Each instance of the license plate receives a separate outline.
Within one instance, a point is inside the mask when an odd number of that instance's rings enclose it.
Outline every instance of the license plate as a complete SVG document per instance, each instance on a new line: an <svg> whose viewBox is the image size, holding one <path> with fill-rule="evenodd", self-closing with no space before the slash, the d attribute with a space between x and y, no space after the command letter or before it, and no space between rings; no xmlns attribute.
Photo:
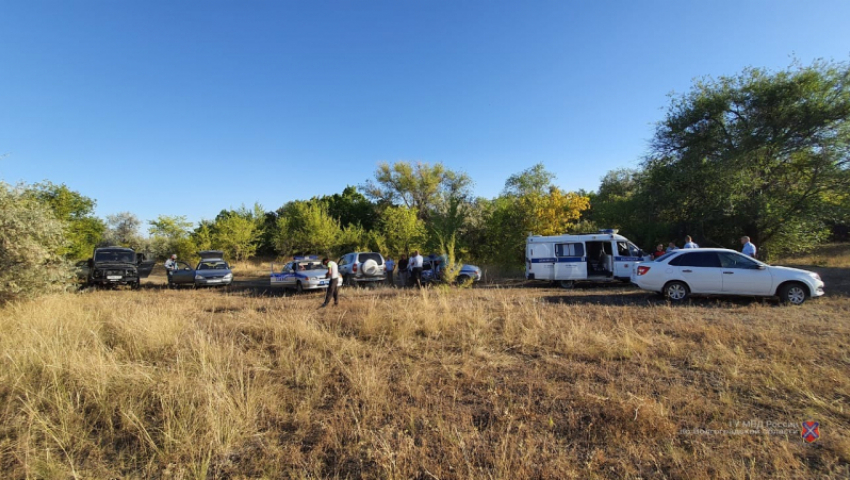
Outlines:
<svg viewBox="0 0 850 480"><path fill-rule="evenodd" d="M123 278L119 275L120 276L116 276L112 275L113 276L106 276L107 280L120 280Z"/></svg>
<svg viewBox="0 0 850 480"><path fill-rule="evenodd" d="M208 280L207 283L219 283L222 281L219 279L210 279L212 280Z"/></svg>
<svg viewBox="0 0 850 480"><path fill-rule="evenodd" d="M322 281L320 281L319 284L320 286L324 286L329 284L330 283L326 280Z"/></svg>

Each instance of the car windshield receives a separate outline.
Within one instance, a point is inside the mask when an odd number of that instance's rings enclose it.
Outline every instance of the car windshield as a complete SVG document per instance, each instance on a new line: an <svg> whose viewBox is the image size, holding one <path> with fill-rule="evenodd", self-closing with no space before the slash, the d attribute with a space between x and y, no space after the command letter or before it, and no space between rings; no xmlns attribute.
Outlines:
<svg viewBox="0 0 850 480"><path fill-rule="evenodd" d="M197 270L225 270L228 268L226 262L222 261L203 261L199 263Z"/></svg>
<svg viewBox="0 0 850 480"><path fill-rule="evenodd" d="M134 263L134 253L126 250L99 250L95 253L94 260L96 262L108 263L106 262Z"/></svg>

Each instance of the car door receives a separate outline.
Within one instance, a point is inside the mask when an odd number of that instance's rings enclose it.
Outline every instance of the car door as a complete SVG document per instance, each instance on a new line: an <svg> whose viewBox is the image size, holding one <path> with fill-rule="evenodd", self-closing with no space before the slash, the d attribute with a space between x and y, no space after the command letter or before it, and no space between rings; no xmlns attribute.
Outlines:
<svg viewBox="0 0 850 480"><path fill-rule="evenodd" d="M668 265L673 268L673 277L685 281L690 289L691 293L702 294L722 294L722 282L721 265L717 253L713 251L701 251L697 250L682 254L670 261Z"/></svg>
<svg viewBox="0 0 850 480"><path fill-rule="evenodd" d="M287 288L293 288L293 273L292 269L294 263L290 262L285 264L279 273L275 274L276 278L275 284L280 287Z"/></svg>
<svg viewBox="0 0 850 480"><path fill-rule="evenodd" d="M630 242L624 241L616 241L617 254L614 258L614 276L620 278L629 278L634 267L634 264L641 261L640 249Z"/></svg>
<svg viewBox="0 0 850 480"><path fill-rule="evenodd" d="M727 294L744 295L771 295L773 277L763 265L742 254L735 252L718 252L721 264L722 282L722 291Z"/></svg>
<svg viewBox="0 0 850 480"><path fill-rule="evenodd" d="M575 242L573 243L563 243L554 245L556 263L555 264L555 279L560 280L579 280L588 278L585 260L584 244Z"/></svg>
<svg viewBox="0 0 850 480"><path fill-rule="evenodd" d="M177 262L177 269L171 272L169 282L177 285L194 284L195 270L186 263L184 262Z"/></svg>
<svg viewBox="0 0 850 480"><path fill-rule="evenodd" d="M138 275L140 279L147 278L151 273L156 264L156 261L150 261L142 259L137 263L137 269Z"/></svg>
<svg viewBox="0 0 850 480"><path fill-rule="evenodd" d="M85 282L88 278L91 273L91 259L79 261L75 264L75 274L78 280Z"/></svg>

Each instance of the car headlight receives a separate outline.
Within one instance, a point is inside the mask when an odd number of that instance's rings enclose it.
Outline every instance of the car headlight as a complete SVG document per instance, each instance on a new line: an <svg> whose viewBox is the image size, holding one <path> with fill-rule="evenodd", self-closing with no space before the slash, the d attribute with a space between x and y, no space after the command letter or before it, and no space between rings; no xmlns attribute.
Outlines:
<svg viewBox="0 0 850 480"><path fill-rule="evenodd" d="M233 278L233 274L231 273L229 273L224 276L225 281L226 280L231 280Z"/></svg>
<svg viewBox="0 0 850 480"><path fill-rule="evenodd" d="M197 275L194 277L196 281L199 280L204 280L204 277L199 275Z"/></svg>
<svg viewBox="0 0 850 480"><path fill-rule="evenodd" d="M816 280L820 281L821 279L821 277L819 275L819 274L813 272L809 272L809 275Z"/></svg>

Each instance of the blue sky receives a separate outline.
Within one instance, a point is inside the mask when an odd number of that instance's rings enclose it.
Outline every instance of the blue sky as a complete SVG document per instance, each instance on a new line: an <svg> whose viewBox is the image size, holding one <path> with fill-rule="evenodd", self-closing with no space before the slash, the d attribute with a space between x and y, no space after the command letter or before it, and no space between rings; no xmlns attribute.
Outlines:
<svg viewBox="0 0 850 480"><path fill-rule="evenodd" d="M638 165L673 92L685 93L695 77L733 75L748 66L783 69L796 58L805 65L818 58L845 62L850 56L850 2L781 0L695 1L367 1L77 1L0 0L0 156L0 179L9 183L52 180L97 200L98 216L130 210L146 222L160 214L185 215L192 221L213 217L222 209L259 202L270 211L288 201L332 194L371 178L379 161L438 162L471 175L477 196L495 197L509 176L542 161L562 188L595 190L607 170Z"/></svg>

